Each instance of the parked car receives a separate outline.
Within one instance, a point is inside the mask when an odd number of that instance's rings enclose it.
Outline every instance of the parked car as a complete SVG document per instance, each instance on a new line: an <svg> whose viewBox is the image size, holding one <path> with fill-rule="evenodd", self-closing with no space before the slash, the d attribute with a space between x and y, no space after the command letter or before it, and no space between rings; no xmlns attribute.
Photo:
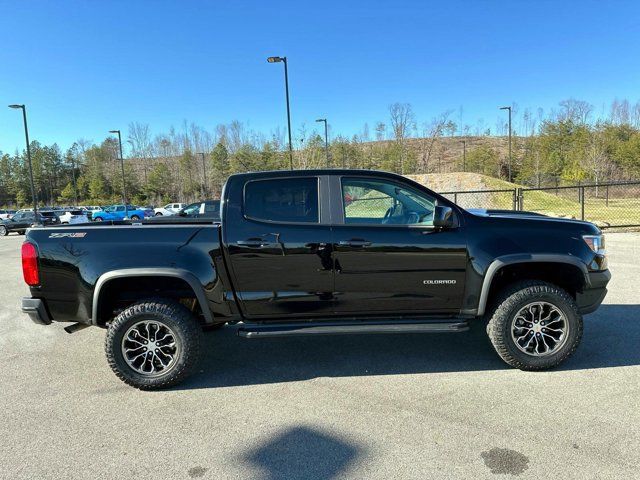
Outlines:
<svg viewBox="0 0 640 480"><path fill-rule="evenodd" d="M4 220L7 219L11 218L16 212L17 211L13 210L0 209L0 219Z"/></svg>
<svg viewBox="0 0 640 480"><path fill-rule="evenodd" d="M596 310L604 299L609 278L603 233L589 222L537 216L471 213L414 181L386 172L329 169L248 173L230 176L225 186L221 223L200 217L156 226L124 224L106 228L85 227L31 228L22 249L23 274L32 295L22 300L22 308L35 323L75 322L65 329L70 332L92 325L106 328L106 353L109 364L120 380L142 389L158 389L177 384L196 368L201 349L201 329L239 322L238 335L249 338L337 334L462 332L475 324L484 327L498 355L509 365L524 370L543 370L560 364L574 352L582 338L583 316ZM72 254L91 251L91 255Z"/></svg>
<svg viewBox="0 0 640 480"><path fill-rule="evenodd" d="M184 208L185 204L183 203L170 203L163 207L159 207L154 209L154 216L169 216L174 215Z"/></svg>
<svg viewBox="0 0 640 480"><path fill-rule="evenodd" d="M111 205L113 206L106 207L101 211L93 213L92 220L97 222L108 221L124 220L128 213L128 219L135 221L143 219L147 215L144 210L137 209L135 206L130 205L125 208L125 205Z"/></svg>
<svg viewBox="0 0 640 480"><path fill-rule="evenodd" d="M218 200L205 200L207 201L193 203L183 208L178 214L179 217L196 218L209 218L220 221L220 208L221 202Z"/></svg>
<svg viewBox="0 0 640 480"><path fill-rule="evenodd" d="M93 215L98 212L103 211L104 207L98 206L86 206L87 214L88 219L91 220L93 219Z"/></svg>
<svg viewBox="0 0 640 480"><path fill-rule="evenodd" d="M72 209L66 211L59 216L60 220L62 224L71 224L88 223L89 219L86 211L81 209Z"/></svg>
<svg viewBox="0 0 640 480"><path fill-rule="evenodd" d="M12 232L16 232L19 234L24 234L26 230L36 223L36 216L33 211L15 213L12 218L0 220L0 236L5 236ZM53 211L38 211L37 217L40 223L46 226L59 225L60 221Z"/></svg>
<svg viewBox="0 0 640 480"><path fill-rule="evenodd" d="M155 214L154 207L150 206L137 206L136 209L141 210L144 212L145 219L147 217L153 217Z"/></svg>
<svg viewBox="0 0 640 480"><path fill-rule="evenodd" d="M205 201L197 202L187 205L176 214L171 216L157 215L152 218L147 219L145 223L163 223L167 224L179 219L197 219L201 218L210 219L214 221L220 221L220 200L207 200Z"/></svg>

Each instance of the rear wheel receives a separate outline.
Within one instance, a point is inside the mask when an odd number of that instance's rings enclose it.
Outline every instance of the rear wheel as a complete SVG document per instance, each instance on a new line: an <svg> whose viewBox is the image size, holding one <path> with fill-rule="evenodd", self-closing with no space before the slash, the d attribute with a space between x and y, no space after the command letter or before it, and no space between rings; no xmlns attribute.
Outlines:
<svg viewBox="0 0 640 480"><path fill-rule="evenodd" d="M150 299L134 304L119 314L108 327L105 343L106 355L110 366L116 375L127 384L143 390L151 390L167 388L178 384L191 374L197 365L200 350L201 328L197 320L186 307L174 301L161 299Z"/></svg>
<svg viewBox="0 0 640 480"><path fill-rule="evenodd" d="M8 234L8 230L7 230L6 226L2 225L0 225L0 236L6 236Z"/></svg>
<svg viewBox="0 0 640 480"><path fill-rule="evenodd" d="M158 212L154 214L156 215L154 216L162 216L164 215L160 212Z"/></svg>
<svg viewBox="0 0 640 480"><path fill-rule="evenodd" d="M137 221L141 218L139 216L135 215L134 214L131 218L131 220L136 221Z"/></svg>
<svg viewBox="0 0 640 480"><path fill-rule="evenodd" d="M493 310L487 328L487 332L494 347L502 359L511 366L524 370L541 370L551 368L560 364L574 352L581 341L583 329L583 321L573 298L564 290L550 283L538 281L524 281L508 287L499 298Z"/></svg>
<svg viewBox="0 0 640 480"><path fill-rule="evenodd" d="M101 217L97 217L93 220L97 222L102 222L103 220L103 218Z"/></svg>

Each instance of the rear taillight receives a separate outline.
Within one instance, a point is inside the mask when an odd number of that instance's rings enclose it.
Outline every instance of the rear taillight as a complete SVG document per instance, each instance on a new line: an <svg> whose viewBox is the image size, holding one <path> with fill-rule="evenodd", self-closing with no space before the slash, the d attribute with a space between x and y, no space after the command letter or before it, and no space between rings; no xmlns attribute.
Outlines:
<svg viewBox="0 0 640 480"><path fill-rule="evenodd" d="M37 250L35 246L28 242L23 243L21 251L22 255L22 264L24 280L30 286L35 286L40 283L39 279L38 258Z"/></svg>

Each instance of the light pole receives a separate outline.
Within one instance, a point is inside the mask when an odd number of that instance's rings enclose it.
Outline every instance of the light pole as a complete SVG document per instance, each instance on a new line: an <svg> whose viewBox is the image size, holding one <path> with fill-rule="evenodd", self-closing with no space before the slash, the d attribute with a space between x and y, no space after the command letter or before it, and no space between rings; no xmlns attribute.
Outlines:
<svg viewBox="0 0 640 480"><path fill-rule="evenodd" d="M286 101L287 113L288 133L289 151L290 165L290 169L293 170L293 160L292 137L291 129L290 108L289 94L288 79L288 66L286 57L280 57L275 56L267 58L268 63L276 63L283 62L284 64L285 81Z"/></svg>
<svg viewBox="0 0 640 480"><path fill-rule="evenodd" d="M324 124L325 136L325 142L326 162L326 167L329 168L330 164L329 156L328 135L328 130L327 121L326 117L321 119L317 119L316 122L323 122Z"/></svg>
<svg viewBox="0 0 640 480"><path fill-rule="evenodd" d="M121 168L122 178L123 184L122 189L122 193L123 201L125 208L125 219L128 219L128 208L126 196L125 172L124 168L123 153L121 137L121 130L112 130L108 132L117 134L119 143L119 148Z"/></svg>
<svg viewBox="0 0 640 480"><path fill-rule="evenodd" d="M466 140L462 140L461 142L463 146L463 172L466 172Z"/></svg>
<svg viewBox="0 0 640 480"><path fill-rule="evenodd" d="M36 224L40 223L38 218L37 207L37 199L35 189L31 156L30 151L30 144L28 132L27 118L26 113L26 108L24 104L13 104L8 106L9 108L18 109L22 109L25 134L27 155L29 171L30 179L30 183L33 203L34 217Z"/></svg>
<svg viewBox="0 0 640 480"><path fill-rule="evenodd" d="M203 200L207 199L206 198L207 190L206 184L207 186L206 167L205 158L205 154L204 152L200 152L197 154L202 156L203 180L203 191L202 189Z"/></svg>
<svg viewBox="0 0 640 480"><path fill-rule="evenodd" d="M506 106L504 107L500 107L500 110L508 110L509 120L508 119L509 129L509 151L508 174L508 178L510 183L512 180L512 106Z"/></svg>

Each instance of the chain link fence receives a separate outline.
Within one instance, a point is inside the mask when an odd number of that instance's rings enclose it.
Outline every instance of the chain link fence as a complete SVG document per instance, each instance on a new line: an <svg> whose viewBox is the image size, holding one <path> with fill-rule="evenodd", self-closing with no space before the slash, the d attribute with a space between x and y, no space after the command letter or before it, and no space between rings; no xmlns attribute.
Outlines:
<svg viewBox="0 0 640 480"><path fill-rule="evenodd" d="M465 209L480 208L503 209L508 209L517 210L517 189L498 189L496 190L481 190L449 192L438 192L443 196Z"/></svg>
<svg viewBox="0 0 640 480"><path fill-rule="evenodd" d="M520 188L497 190L486 190L441 192L442 195L464 208L505 209L535 212L555 217L574 218L593 222L601 228L617 228L640 227L640 182L609 182L611 183L592 184L556 187L530 188Z"/></svg>

